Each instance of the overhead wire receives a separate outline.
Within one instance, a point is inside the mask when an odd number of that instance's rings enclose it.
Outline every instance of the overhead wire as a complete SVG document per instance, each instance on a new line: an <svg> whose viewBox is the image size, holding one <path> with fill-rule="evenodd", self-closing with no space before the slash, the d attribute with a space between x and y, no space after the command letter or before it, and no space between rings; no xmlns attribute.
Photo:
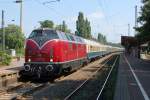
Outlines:
<svg viewBox="0 0 150 100"><path fill-rule="evenodd" d="M62 18L63 16L63 14L57 11L53 8L50 7L45 4L47 3L43 3L38 0L33 0L35 1L39 4L42 5L47 8L52 10L55 14L60 15L58 16Z"/></svg>
<svg viewBox="0 0 150 100"><path fill-rule="evenodd" d="M110 24L108 19L107 16L104 5L106 4L102 4L104 3L100 0L97 0L99 5L99 8L100 6L102 10L105 15L105 19L108 24Z"/></svg>
<svg viewBox="0 0 150 100"><path fill-rule="evenodd" d="M110 22L109 22L107 14L105 10L103 2L101 0L97 0L99 6L104 14L104 18L106 22L107 26L111 26ZM109 35L109 33L106 33L106 35Z"/></svg>
<svg viewBox="0 0 150 100"><path fill-rule="evenodd" d="M110 7L105 5L107 4L107 0L103 0L103 4L101 1L102 0L96 0L100 3L99 4L101 7L103 11L104 13L105 11L105 18L106 22L108 25L108 26L112 27L112 33L116 33L114 34L118 33L116 31L116 27L115 26L117 25L113 25L113 24L110 20L111 18L119 14L117 13L120 13L120 11L112 15L108 15L108 12L107 13L106 15L105 8L104 6L106 6L108 10L109 11L110 8L108 8ZM125 27L126 27L126 26L125 25ZM108 34L109 34L109 33L108 32Z"/></svg>

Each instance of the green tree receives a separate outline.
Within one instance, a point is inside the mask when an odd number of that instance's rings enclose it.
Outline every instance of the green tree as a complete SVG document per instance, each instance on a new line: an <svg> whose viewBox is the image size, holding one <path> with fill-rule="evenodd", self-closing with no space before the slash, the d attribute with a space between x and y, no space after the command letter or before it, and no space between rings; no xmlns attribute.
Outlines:
<svg viewBox="0 0 150 100"><path fill-rule="evenodd" d="M107 44L105 43L107 43L106 36L105 36L100 33L98 33L98 37L97 40L101 43Z"/></svg>
<svg viewBox="0 0 150 100"><path fill-rule="evenodd" d="M56 25L55 29L63 32L70 33L70 28L69 30L64 20L62 23L63 24L57 25Z"/></svg>
<svg viewBox="0 0 150 100"><path fill-rule="evenodd" d="M55 29L61 31L62 31L62 25L60 24L61 25L56 25Z"/></svg>
<svg viewBox="0 0 150 100"><path fill-rule="evenodd" d="M68 26L67 26L65 21L63 21L62 26L62 30L63 32L67 32L70 33L70 29L68 29Z"/></svg>
<svg viewBox="0 0 150 100"><path fill-rule="evenodd" d="M87 18L85 19L84 20L84 16L82 12L79 12L78 18L76 22L76 30L75 34L78 36L84 37L85 38L89 38L89 40L92 36L91 35L91 28L90 23Z"/></svg>
<svg viewBox="0 0 150 100"><path fill-rule="evenodd" d="M136 30L138 33L137 32L136 36L138 39L143 41L145 38L150 37L150 0L142 0L143 6L141 8L141 13L139 14L141 14L138 19L138 22L141 24L140 27L136 28Z"/></svg>
<svg viewBox="0 0 150 100"><path fill-rule="evenodd" d="M20 27L16 25L12 24L11 24L6 27L5 28L5 36L6 34L5 38L6 40L5 41L6 49L14 49L18 51L20 51L24 46L25 37L23 33L21 33Z"/></svg>
<svg viewBox="0 0 150 100"><path fill-rule="evenodd" d="M85 21L84 27L85 27L84 33L85 32L84 34L86 35L83 37L88 38L90 39L92 37L91 34L91 29L90 22L88 20L87 18Z"/></svg>
<svg viewBox="0 0 150 100"><path fill-rule="evenodd" d="M62 31L65 32L66 32L67 28L67 26L65 22L66 21L63 21L62 26Z"/></svg>
<svg viewBox="0 0 150 100"><path fill-rule="evenodd" d="M53 21L49 20L43 20L45 21L40 21L40 27L43 28L53 28L54 26L54 25Z"/></svg>
<svg viewBox="0 0 150 100"><path fill-rule="evenodd" d="M85 37L84 36L85 32L84 21L85 23L84 18L84 16L82 12L79 12L78 19L76 22L76 32L75 32L77 36Z"/></svg>

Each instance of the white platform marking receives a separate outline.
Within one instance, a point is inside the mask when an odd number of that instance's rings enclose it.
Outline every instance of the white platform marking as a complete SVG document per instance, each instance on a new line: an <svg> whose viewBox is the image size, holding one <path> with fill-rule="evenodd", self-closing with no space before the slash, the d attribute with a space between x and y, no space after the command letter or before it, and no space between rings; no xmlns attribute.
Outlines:
<svg viewBox="0 0 150 100"><path fill-rule="evenodd" d="M147 94L141 84L138 78L134 72L131 66L131 65L125 56L124 57L128 65L129 66L132 73L138 85L143 96L145 100L150 100Z"/></svg>

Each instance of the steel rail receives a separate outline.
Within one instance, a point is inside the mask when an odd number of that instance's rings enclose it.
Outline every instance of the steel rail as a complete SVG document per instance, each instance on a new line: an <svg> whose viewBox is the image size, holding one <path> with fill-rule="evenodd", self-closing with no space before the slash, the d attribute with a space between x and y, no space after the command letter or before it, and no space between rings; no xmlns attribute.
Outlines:
<svg viewBox="0 0 150 100"><path fill-rule="evenodd" d="M47 84L48 83L42 84L35 84L28 82L27 83L23 83L17 86L13 87L13 89L9 89L3 92L0 92L0 100L3 100L1 99L6 100L10 100L8 99L12 100L24 97L25 95L29 95L28 94L33 92L42 87L46 86ZM16 91L21 90L22 92L22 88L23 89L26 89L25 90L23 90L23 92L21 93L15 93L14 91L18 90ZM26 88L26 84L27 86L28 84L30 89L27 88L27 90Z"/></svg>
<svg viewBox="0 0 150 100"><path fill-rule="evenodd" d="M96 100L100 100L99 99L107 83L110 76L115 65L117 61L118 57L116 57L115 61L112 66L110 71L102 87L96 99Z"/></svg>
<svg viewBox="0 0 150 100"><path fill-rule="evenodd" d="M89 77L81 84L73 91L63 99L65 100L69 100L69 98L75 94L81 87L85 85L85 82L86 84L89 80L90 79L99 71L100 71L107 62L111 60L112 56L110 58L106 59L107 61L100 67Z"/></svg>
<svg viewBox="0 0 150 100"><path fill-rule="evenodd" d="M17 97L17 93L11 92L19 89L21 89L24 85L28 84L28 82L26 83L22 83L15 85L17 86L13 86L10 88L8 88L4 90L1 92L0 93L0 100L3 100L1 99L5 100L5 99L9 100L10 98L10 100L18 98Z"/></svg>
<svg viewBox="0 0 150 100"><path fill-rule="evenodd" d="M36 91L42 88L43 88L49 84L47 83L41 84L37 84L31 83L31 89L28 90L28 89L22 93L17 96L16 98L18 99L19 97L19 100L23 98L28 98L28 95L31 94L32 94Z"/></svg>

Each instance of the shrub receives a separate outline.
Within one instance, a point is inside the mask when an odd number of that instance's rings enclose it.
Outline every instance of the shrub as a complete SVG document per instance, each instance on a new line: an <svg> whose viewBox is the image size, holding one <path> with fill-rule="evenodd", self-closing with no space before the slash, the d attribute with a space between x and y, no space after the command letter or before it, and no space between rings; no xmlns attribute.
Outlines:
<svg viewBox="0 0 150 100"><path fill-rule="evenodd" d="M11 61L11 56L5 52L0 51L0 62L4 65L9 65Z"/></svg>

